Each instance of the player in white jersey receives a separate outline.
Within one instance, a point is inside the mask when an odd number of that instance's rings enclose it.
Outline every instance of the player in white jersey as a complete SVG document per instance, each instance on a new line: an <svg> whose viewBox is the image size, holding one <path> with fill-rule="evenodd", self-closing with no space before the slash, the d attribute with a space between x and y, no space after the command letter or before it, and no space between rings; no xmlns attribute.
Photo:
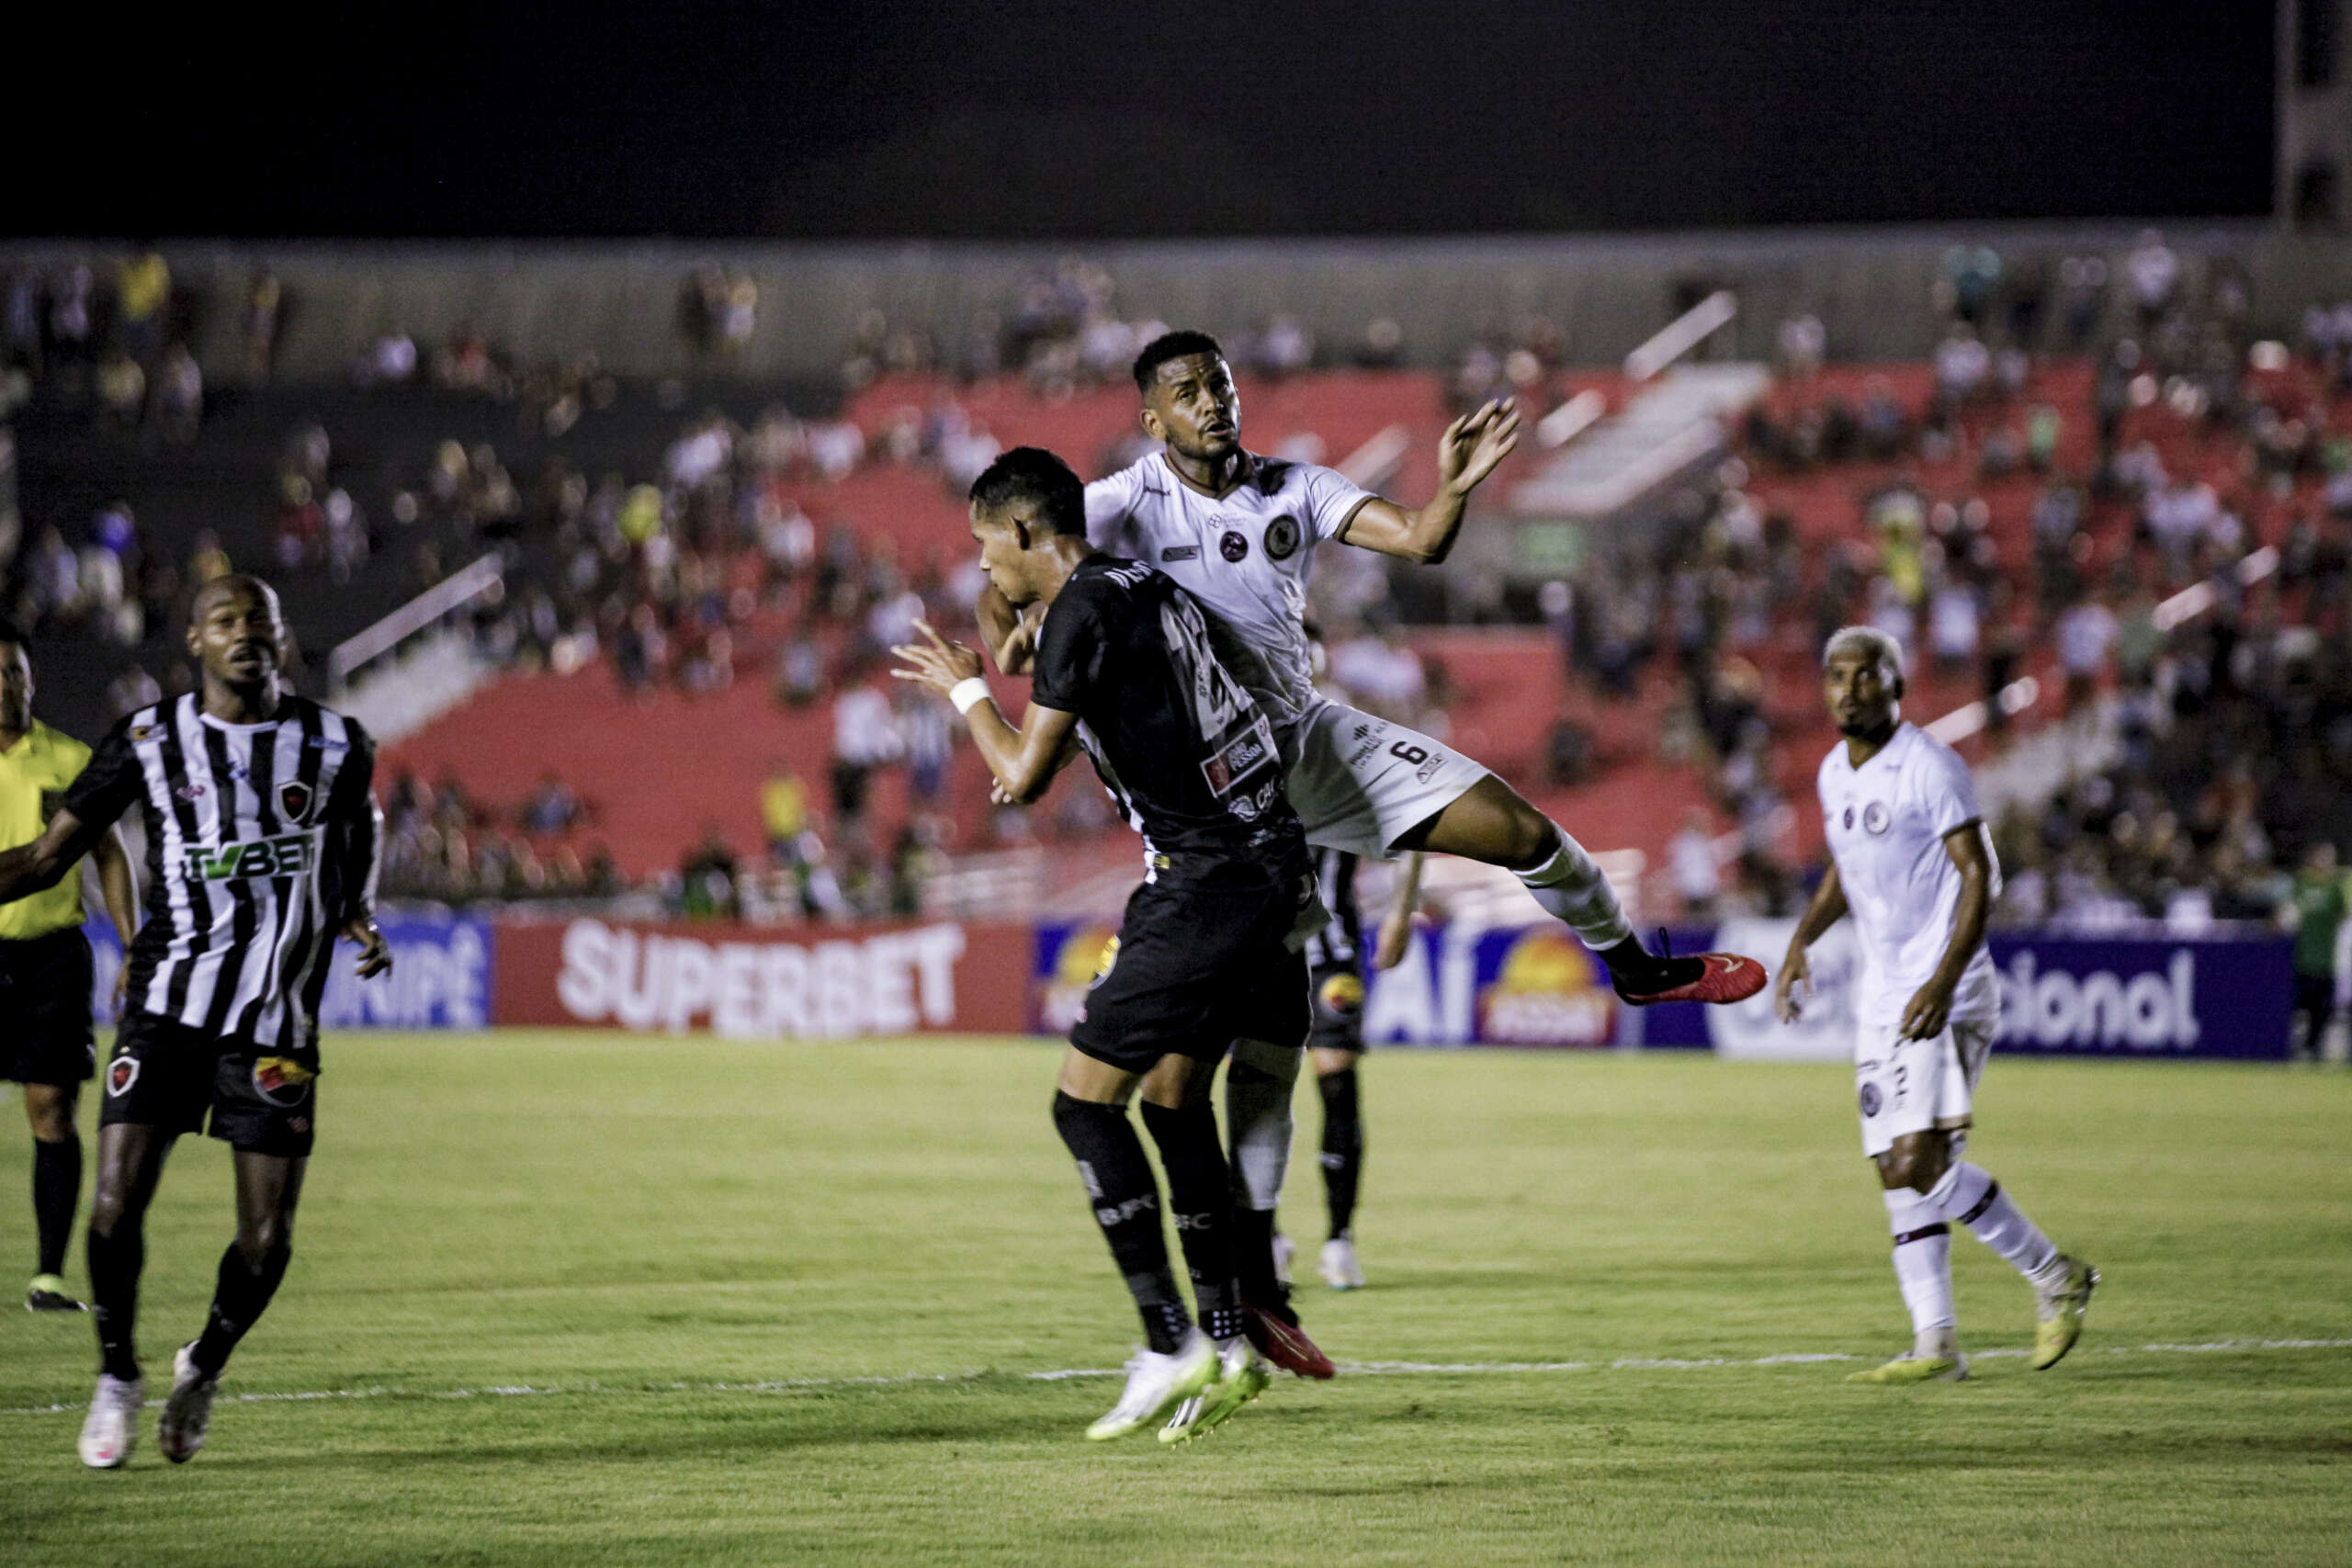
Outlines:
<svg viewBox="0 0 2352 1568"><path fill-rule="evenodd" d="M1671 1000L1734 1003L1761 990L1765 973L1754 960L1729 954L1652 955L1643 946L1598 866L1579 843L1481 764L1412 729L1334 702L1314 691L1304 617L1315 547L1329 539L1427 565L1444 560L1459 534L1469 495L1515 446L1520 418L1510 403L1490 403L1450 424L1440 443L1438 494L1417 510L1394 505L1327 468L1265 457L1241 447L1239 399L1222 348L1205 333L1178 330L1153 340L1134 361L1142 430L1163 448L1087 489L1089 542L1108 553L1146 561L1171 578L1237 631L1262 661L1289 799L1312 845L1381 859L1409 851L1449 853L1505 867L1606 963L1617 993L1633 1006ZM1236 1045L1227 1080L1228 1132L1249 1214L1271 1226L1292 1140L1290 1103L1301 1054L1292 1046L1244 1041ZM979 602L983 633L1008 674L1026 670L1035 626L987 592Z"/></svg>
<svg viewBox="0 0 2352 1568"><path fill-rule="evenodd" d="M1958 1348L1950 1267L1950 1225L1959 1222L2024 1275L2038 1294L2034 1370L2053 1366L2076 1341L2098 1271L2059 1250L1983 1169L1963 1159L1973 1089L1998 1028L2001 997L1983 935L2000 876L1965 764L1950 747L1900 718L1901 653L1892 636L1859 626L1838 631L1824 650L1826 702L1843 738L1822 761L1817 782L1832 863L1792 936L1775 991L1782 1021L1794 1020L1808 975L1807 948L1841 917L1851 914L1861 958L1856 1005L1855 1062L1863 1148L1878 1168L1894 1237L1893 1264L1916 1331L1911 1350L1849 1380L1890 1384L1965 1377L1967 1365Z"/></svg>

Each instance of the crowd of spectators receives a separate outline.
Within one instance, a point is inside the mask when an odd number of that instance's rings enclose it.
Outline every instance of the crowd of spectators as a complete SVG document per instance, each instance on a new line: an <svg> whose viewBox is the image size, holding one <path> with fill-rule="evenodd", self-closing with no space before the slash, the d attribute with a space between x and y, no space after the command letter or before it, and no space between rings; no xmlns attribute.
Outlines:
<svg viewBox="0 0 2352 1568"><path fill-rule="evenodd" d="M2114 268L2098 255L2015 263L1983 246L1951 250L1931 301L1946 324L1925 401L1906 400L1885 378L1806 397L1834 347L1817 318L1792 317L1778 333L1785 384L1799 390L1749 414L1732 463L1676 498L1645 548L1597 550L1535 600L1579 685L1616 701L1671 687L1658 750L1708 766L1716 811L1679 836L1669 860L1687 901L1784 908L1795 892L1789 779L1774 747L1787 656L1855 619L1893 631L1925 669L1998 694L2047 649L2064 675L2055 705L2085 710L2110 688L2166 754L2201 743L2212 722L2180 690L2266 703L2267 687L2214 670L2279 640L2267 632L2208 654L2181 640L2252 613L2295 650L2310 630L2324 652L2286 661L2326 691L2352 492L2352 443L2340 412L2352 380L2352 304L2313 306L2295 344L2252 342L2249 283L2228 261L2190 265L2150 233ZM811 519L795 498L875 464L922 468L956 494L1001 447L945 382L873 427L770 407L749 419L684 412L641 468L582 471L553 450L513 468L491 442L449 440L369 504L333 480L329 434L307 423L287 440L270 540L275 570L345 583L384 555L420 590L486 547L509 557L506 589L466 612L478 649L497 664L575 670L603 654L626 694L710 694L755 678L787 707L831 704L832 751L799 789L801 827L769 836L752 870L698 842L671 880L673 902L719 913L788 907L818 918L899 908L907 878L947 842L941 794L956 728L876 671L918 617L963 624L979 584L967 563L903 555L883 530ZM162 258L147 251L110 271L87 265L6 276L4 398L42 378L77 378L98 419L184 440L201 418L202 392ZM1072 257L1032 274L1003 317L980 315L953 344L870 314L844 356L849 389L903 371L1018 378L1041 399L1114 379L1158 321L1122 315L1104 271ZM21 620L135 646L180 593L228 564L215 539L179 560L145 549L129 503L106 507L74 536L47 520L29 537L14 502L12 445L0 423L0 551ZM476 809L452 779L413 791L401 829L409 885L452 897L569 893L597 886L592 815ZM592 357L532 369L469 327L435 346L388 333L356 356L354 378L512 403L526 434L556 438L621 394ZM1317 582L1334 682L1361 705L1442 728L1445 671L1411 652L1382 564L1339 551ZM1464 407L1499 393L1554 401L1564 334L1532 316L1465 344L1444 393ZM2049 822L2087 820L2131 798L2106 884L2146 915L2175 904L2139 856L2143 826L2177 858L2143 794L2163 783L2142 771L2075 781ZM1275 317L1231 341L1243 367L1264 376L1397 361L1404 332L1381 319L1355 344L1318 344L1296 321ZM680 323L700 364L740 354L759 328L759 289L747 275L707 265L682 285ZM2283 562L2272 584L2167 636L2156 607L2199 583L2222 583L2266 544ZM1837 539L1770 499L1785 476L1852 477L1863 525ZM1112 824L1087 791L1064 791L1051 821L1008 810L988 820L989 843L1101 832ZM242 318L252 380L266 379L285 298L266 271L253 276ZM1579 783L1608 761L1589 728L1564 718L1544 748L1550 782ZM2181 443L2152 438L2143 410L2236 446L2233 474L2177 461ZM2052 392L2037 371L2051 351L2094 360L2088 400ZM872 781L902 769L910 813L874 842ZM2082 834L2052 826L2028 834L2040 867L2083 859ZM2249 841L2215 887L2275 880L2278 855ZM1986 493L2019 482L2034 491L2025 529L1996 525ZM2267 800L2292 753L2270 750L2253 793ZM156 685L127 671L121 704ZM2043 912L2066 919L2084 903L2070 894ZM2167 795L2172 823L2203 820Z"/></svg>

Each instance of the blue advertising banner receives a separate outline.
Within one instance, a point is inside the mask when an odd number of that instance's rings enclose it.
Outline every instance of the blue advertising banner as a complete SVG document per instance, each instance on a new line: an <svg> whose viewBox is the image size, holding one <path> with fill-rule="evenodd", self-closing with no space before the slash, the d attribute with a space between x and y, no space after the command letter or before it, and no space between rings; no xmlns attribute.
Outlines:
<svg viewBox="0 0 2352 1568"><path fill-rule="evenodd" d="M469 917L436 919L387 915L379 923L395 958L391 974L362 983L353 970L354 945L337 942L320 1012L322 1029L481 1029L490 1021L493 933L489 922ZM111 1001L121 952L108 921L93 920L85 927L94 949L94 1017L113 1022Z"/></svg>
<svg viewBox="0 0 2352 1568"><path fill-rule="evenodd" d="M1606 1048L1637 1041L1639 1016L1621 1005L1609 986L1604 966L1563 927L1548 924L1521 929L1492 929L1453 924L1420 930L1397 967L1370 976L1363 1022L1367 1043L1429 1045L1487 1044L1557 1048ZM1064 1034L1074 1021L1091 984L1102 969L1114 922L1048 923L1037 928L1029 1023L1039 1033Z"/></svg>
<svg viewBox="0 0 2352 1568"><path fill-rule="evenodd" d="M1999 931L1987 943L2003 988L1999 1051L2035 1055L2285 1060L2292 989L2291 948L2286 938L2268 935L2189 938L2095 937L2028 931ZM1773 1014L1770 990L1732 1008L1664 1007L1648 1010L1643 1019L1645 1044L1710 1046L1728 1056L1848 1059L1852 1048L1851 989L1858 976L1850 935L1843 921L1812 950L1813 987L1798 1023L1783 1026ZM1677 939L1678 949L1696 952L1702 943L1752 954L1776 971L1795 922L1792 919L1743 919Z"/></svg>

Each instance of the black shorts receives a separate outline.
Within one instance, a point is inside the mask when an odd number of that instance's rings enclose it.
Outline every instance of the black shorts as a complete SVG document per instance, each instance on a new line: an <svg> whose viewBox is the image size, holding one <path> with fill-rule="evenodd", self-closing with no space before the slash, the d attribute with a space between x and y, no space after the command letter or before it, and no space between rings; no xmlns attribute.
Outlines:
<svg viewBox="0 0 2352 1568"><path fill-rule="evenodd" d="M124 1021L104 1077L100 1126L125 1123L160 1127L175 1134L204 1131L209 1111L210 1135L243 1150L288 1157L303 1157L311 1152L315 1130L317 1048L263 1047L248 1041L219 1039L189 1027L141 1012Z"/></svg>
<svg viewBox="0 0 2352 1568"><path fill-rule="evenodd" d="M20 1083L63 1086L87 1081L95 1073L91 1005L93 962L89 943L79 928L70 928L24 941L0 940L0 1076Z"/></svg>
<svg viewBox="0 0 2352 1568"><path fill-rule="evenodd" d="M1363 1012L1366 988L1362 976L1354 963L1318 965L1312 973L1312 1024L1307 1042L1308 1048L1363 1052L1365 1048L1363 1037Z"/></svg>
<svg viewBox="0 0 2352 1568"><path fill-rule="evenodd" d="M1304 954L1290 942L1313 896L1311 883L1289 882L1266 888L1209 890L1147 883L1138 886L1127 904L1108 970L1094 985L1069 1038L1086 1055L1128 1071L1144 1074L1169 1053L1214 1062L1239 1037L1289 1045L1303 1042L1308 1028L1308 973Z"/></svg>

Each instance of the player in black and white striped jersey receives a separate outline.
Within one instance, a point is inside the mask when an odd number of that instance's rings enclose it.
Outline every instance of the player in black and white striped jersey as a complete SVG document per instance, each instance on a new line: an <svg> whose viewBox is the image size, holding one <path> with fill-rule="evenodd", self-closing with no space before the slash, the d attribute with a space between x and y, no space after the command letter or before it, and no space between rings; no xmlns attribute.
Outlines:
<svg viewBox="0 0 2352 1568"><path fill-rule="evenodd" d="M0 903L51 886L129 808L142 809L148 846L146 914L128 957L127 1012L106 1073L88 1257L103 1370L80 1445L85 1464L113 1469L128 1459L143 1390L133 1342L144 1214L173 1140L205 1127L234 1148L238 1230L220 1266L216 1293L204 1332L179 1351L158 1435L166 1458L183 1461L202 1446L219 1371L274 1294L290 1256L290 1227L315 1130L319 1004L335 937L357 942L363 978L388 971L391 958L372 916L381 820L371 794L373 747L356 721L280 689L285 628L276 592L256 578L225 576L198 590L187 642L203 668L202 691L130 715L101 743L38 842L0 854Z"/></svg>

